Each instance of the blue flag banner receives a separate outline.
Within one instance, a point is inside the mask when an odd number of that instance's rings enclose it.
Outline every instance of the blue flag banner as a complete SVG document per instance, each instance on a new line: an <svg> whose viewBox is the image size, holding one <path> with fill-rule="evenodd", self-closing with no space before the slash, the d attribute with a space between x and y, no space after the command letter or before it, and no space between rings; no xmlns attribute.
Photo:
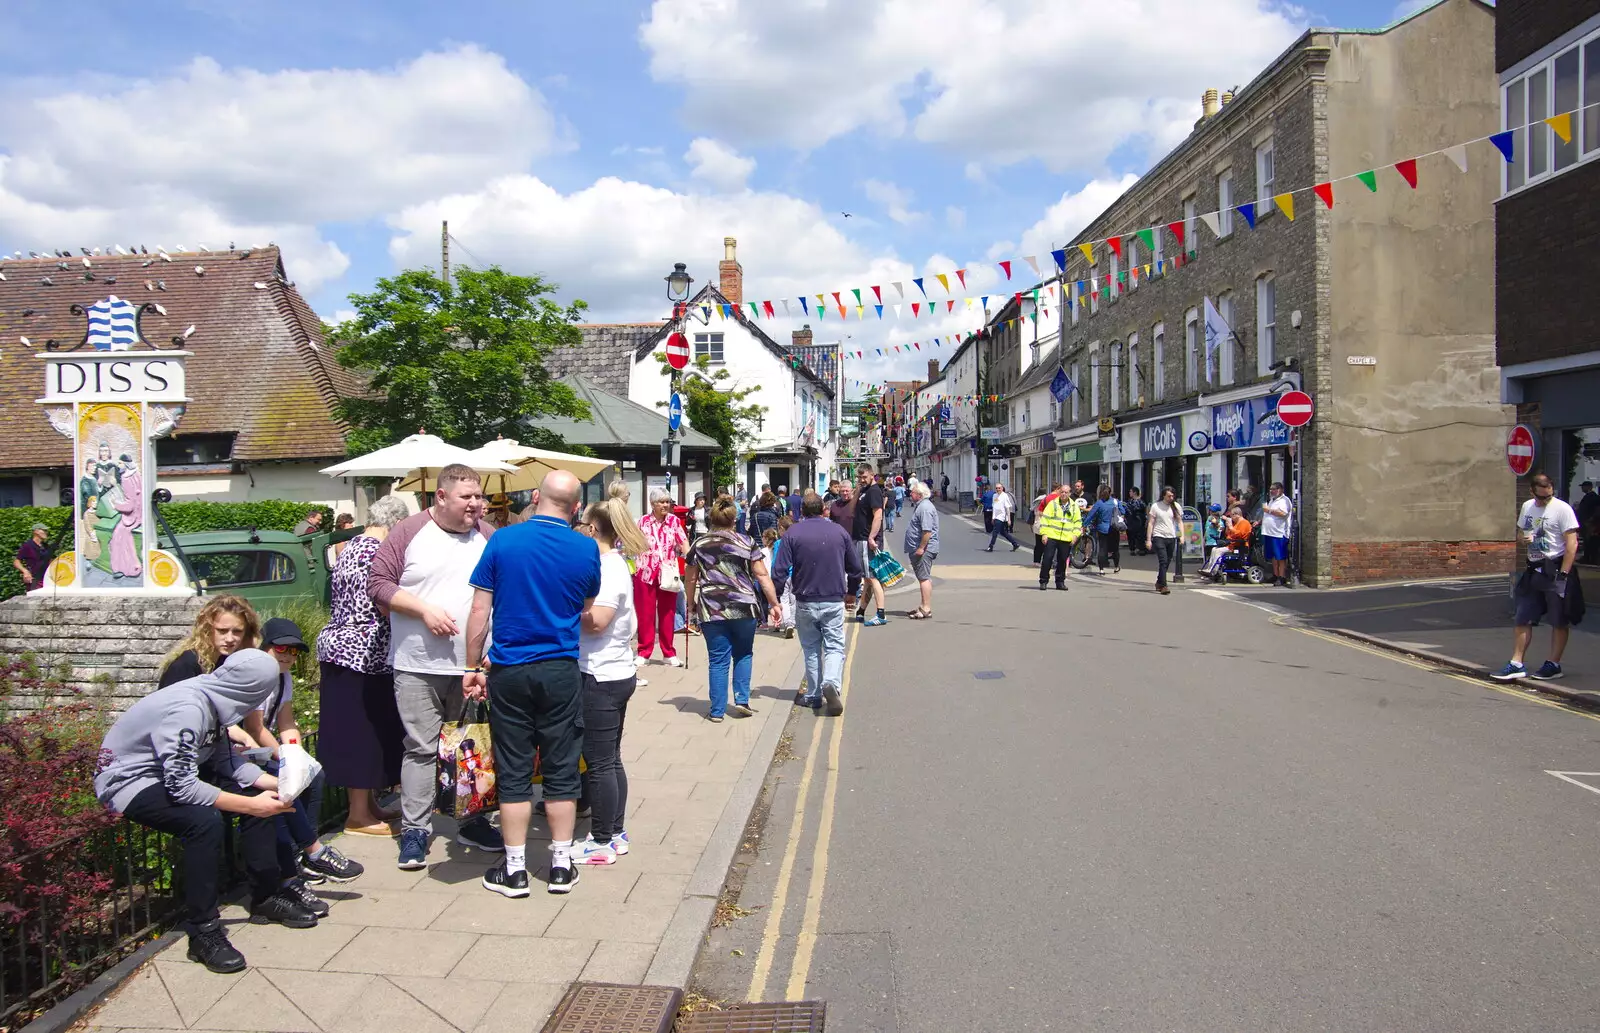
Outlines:
<svg viewBox="0 0 1600 1033"><path fill-rule="evenodd" d="M1252 202L1248 202L1237 206L1237 210L1242 214L1250 228L1254 230L1256 226L1256 205Z"/></svg>
<svg viewBox="0 0 1600 1033"><path fill-rule="evenodd" d="M1050 390L1053 398L1059 403L1064 402L1074 389L1072 382L1064 368L1059 368L1050 384Z"/></svg>
<svg viewBox="0 0 1600 1033"><path fill-rule="evenodd" d="M925 290L923 278L916 278L912 281L922 293L925 298L926 296L926 290Z"/></svg>
<svg viewBox="0 0 1600 1033"><path fill-rule="evenodd" d="M807 315L809 315L809 310L806 298L800 296L799 300L802 306L803 312Z"/></svg>
<svg viewBox="0 0 1600 1033"><path fill-rule="evenodd" d="M1051 256L1060 271L1064 272L1066 268L1066 248L1051 251Z"/></svg>
<svg viewBox="0 0 1600 1033"><path fill-rule="evenodd" d="M1514 132L1509 130L1489 136L1491 143L1501 152L1508 163L1514 160Z"/></svg>

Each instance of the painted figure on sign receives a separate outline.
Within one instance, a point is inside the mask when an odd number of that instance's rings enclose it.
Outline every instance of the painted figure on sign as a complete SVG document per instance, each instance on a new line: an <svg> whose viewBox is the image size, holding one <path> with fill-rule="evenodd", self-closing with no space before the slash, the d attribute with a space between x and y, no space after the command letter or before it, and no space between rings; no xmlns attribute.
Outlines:
<svg viewBox="0 0 1600 1033"><path fill-rule="evenodd" d="M139 577L143 571L139 550L134 541L134 532L142 530L142 482L132 455L124 453L120 458L120 498L112 503L120 518L112 533L111 548L111 568L114 577Z"/></svg>
<svg viewBox="0 0 1600 1033"><path fill-rule="evenodd" d="M78 486L78 515L82 532L81 550L84 558L90 561L100 558L102 547L95 525L100 489L98 477L98 461L90 457L84 461L83 473Z"/></svg>

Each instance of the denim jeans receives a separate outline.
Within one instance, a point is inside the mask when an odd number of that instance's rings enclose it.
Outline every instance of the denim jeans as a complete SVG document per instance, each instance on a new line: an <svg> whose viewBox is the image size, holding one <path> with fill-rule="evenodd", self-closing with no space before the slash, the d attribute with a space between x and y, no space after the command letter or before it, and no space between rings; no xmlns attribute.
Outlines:
<svg viewBox="0 0 1600 1033"><path fill-rule="evenodd" d="M1157 587L1165 587L1167 583L1167 572L1178 549L1178 539L1172 538L1153 536L1151 540L1158 560Z"/></svg>
<svg viewBox="0 0 1600 1033"><path fill-rule="evenodd" d="M756 627L755 617L729 620L708 620L700 626L708 652L710 717L724 716L728 703L728 687L730 668L732 673L734 703L743 704L749 703L753 648Z"/></svg>
<svg viewBox="0 0 1600 1033"><path fill-rule="evenodd" d="M1020 547L1019 543L1012 533L1013 522L1008 520L997 520L993 522L987 547L992 550L997 539L1003 537L1015 548Z"/></svg>
<svg viewBox="0 0 1600 1033"><path fill-rule="evenodd" d="M829 683L839 687L842 678L845 655L844 604L840 602L819 602L799 602L796 609L796 626L803 653L808 687L802 694L812 697L820 696L822 684Z"/></svg>
<svg viewBox="0 0 1600 1033"><path fill-rule="evenodd" d="M317 840L325 778L320 773L294 801L295 810L278 816L274 819L277 857L284 878L298 876L301 853ZM278 775L279 765L271 762L265 769L271 774Z"/></svg>

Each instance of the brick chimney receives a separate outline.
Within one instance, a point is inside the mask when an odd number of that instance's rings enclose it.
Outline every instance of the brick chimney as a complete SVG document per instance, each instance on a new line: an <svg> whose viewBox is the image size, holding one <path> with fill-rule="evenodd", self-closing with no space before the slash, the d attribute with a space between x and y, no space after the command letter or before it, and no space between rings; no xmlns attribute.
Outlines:
<svg viewBox="0 0 1600 1033"><path fill-rule="evenodd" d="M724 237L725 257L719 264L720 291L727 301L736 306L742 304L742 268L736 259L736 239L732 237Z"/></svg>
<svg viewBox="0 0 1600 1033"><path fill-rule="evenodd" d="M797 349L810 347L813 343L813 334L809 324L805 324L801 329L792 331L792 346Z"/></svg>
<svg viewBox="0 0 1600 1033"><path fill-rule="evenodd" d="M930 383L938 379L940 374L939 369L939 363L937 359L928 359L928 378Z"/></svg>

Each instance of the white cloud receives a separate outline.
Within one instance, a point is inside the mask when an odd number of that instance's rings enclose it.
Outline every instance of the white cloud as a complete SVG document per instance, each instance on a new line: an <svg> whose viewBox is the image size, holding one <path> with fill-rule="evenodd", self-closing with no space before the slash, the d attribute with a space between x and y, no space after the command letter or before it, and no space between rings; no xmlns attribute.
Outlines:
<svg viewBox="0 0 1600 1033"><path fill-rule="evenodd" d="M1047 258L1050 251L1066 244L1138 180L1136 175L1129 173L1118 179L1094 179L1077 191L1065 192L1058 201L1051 205L1037 222L1023 233L1018 251L1024 255L1038 255L1041 260L1041 268L1048 268Z"/></svg>
<svg viewBox="0 0 1600 1033"><path fill-rule="evenodd" d="M966 213L963 207L955 206L947 206L945 210L946 223L951 229L959 232L965 229L966 223Z"/></svg>
<svg viewBox="0 0 1600 1033"><path fill-rule="evenodd" d="M1066 4L1053 0L813 0L798 5L757 0L656 0L640 32L654 78L686 87L685 114L691 125L710 126L737 141L780 141L806 149L861 128L893 136L907 134L993 166L1038 158L1053 169L1096 168L1115 147L1136 139L1162 151L1186 135L1197 115L1202 90L1246 82L1299 32L1302 13L1278 0L1207 0L1204 18L1194 17L1194 0L1135 0L1098 4ZM980 182L984 170L973 161L966 175Z"/></svg>
<svg viewBox="0 0 1600 1033"><path fill-rule="evenodd" d="M350 263L341 250L318 233L317 223L361 221L450 190L469 189L493 176L524 169L535 156L566 146L561 130L538 93L493 54L467 47L421 56L394 69L257 72L201 58L165 77L21 99L0 111L0 239L23 248L206 240L209 244L277 242L284 246L290 275L309 289L341 274Z"/></svg>
<svg viewBox="0 0 1600 1033"><path fill-rule="evenodd" d="M745 189L749 177L754 171L756 164L755 160L741 155L732 148L712 138L700 137L693 140L683 158L691 167L691 178L723 192L736 192Z"/></svg>
<svg viewBox="0 0 1600 1033"><path fill-rule="evenodd" d="M910 209L910 205L913 198L912 192L891 182L869 179L862 184L863 191L869 199L883 207L886 215L893 221L902 225L907 225L922 219L924 214Z"/></svg>

